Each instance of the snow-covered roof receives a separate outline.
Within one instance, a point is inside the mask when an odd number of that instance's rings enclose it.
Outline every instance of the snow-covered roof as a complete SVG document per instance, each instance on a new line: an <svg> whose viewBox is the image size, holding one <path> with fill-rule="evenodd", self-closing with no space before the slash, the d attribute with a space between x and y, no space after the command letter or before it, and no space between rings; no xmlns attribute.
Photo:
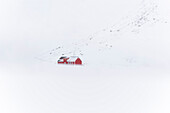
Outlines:
<svg viewBox="0 0 170 113"><path fill-rule="evenodd" d="M74 62L78 59L76 58L80 58L77 56L70 56L72 57L68 57L70 58L66 61L70 62Z"/></svg>
<svg viewBox="0 0 170 113"><path fill-rule="evenodd" d="M58 62L64 62L64 60L69 58L70 57L63 56L59 58Z"/></svg>
<svg viewBox="0 0 170 113"><path fill-rule="evenodd" d="M61 59L68 58L66 56L62 56L62 57L59 58Z"/></svg>
<svg viewBox="0 0 170 113"><path fill-rule="evenodd" d="M63 62L64 60L63 59L59 59L58 62Z"/></svg>

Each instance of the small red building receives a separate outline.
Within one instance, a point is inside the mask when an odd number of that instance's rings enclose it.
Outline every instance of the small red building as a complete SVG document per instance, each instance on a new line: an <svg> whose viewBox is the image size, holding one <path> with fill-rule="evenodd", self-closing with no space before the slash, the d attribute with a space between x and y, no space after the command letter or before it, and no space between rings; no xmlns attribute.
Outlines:
<svg viewBox="0 0 170 113"><path fill-rule="evenodd" d="M80 58L76 56L72 56L70 57L62 57L58 60L58 64L71 64L82 65L82 62Z"/></svg>
<svg viewBox="0 0 170 113"><path fill-rule="evenodd" d="M67 60L70 58L63 56L65 57L60 57L59 61L58 59L58 64L68 64Z"/></svg>

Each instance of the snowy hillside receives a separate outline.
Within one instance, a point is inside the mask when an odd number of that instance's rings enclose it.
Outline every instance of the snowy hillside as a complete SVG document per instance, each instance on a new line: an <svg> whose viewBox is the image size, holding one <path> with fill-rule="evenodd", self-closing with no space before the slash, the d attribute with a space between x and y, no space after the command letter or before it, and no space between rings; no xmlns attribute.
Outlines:
<svg viewBox="0 0 170 113"><path fill-rule="evenodd" d="M116 23L112 25L112 23L106 28L104 28L82 39L74 40L74 39L67 42L67 39L63 41L59 40L61 44L57 43L55 48L37 56L37 59L44 61L51 62L55 63L57 59L61 56L74 56L74 55L82 57L84 64L97 65L101 65L106 64L104 65L125 66L132 66L130 65L137 66L168 66L170 62L169 52L167 52L169 48L167 47L169 44L168 39L169 33L166 29L169 28L168 18L163 16L163 13L160 7L159 2L151 1L141 1L137 8L132 10L132 11L126 15L128 16L122 15L122 19L121 19ZM161 30L165 29L165 31Z"/></svg>
<svg viewBox="0 0 170 113"><path fill-rule="evenodd" d="M170 73L169 69L170 59L170 54L169 50L170 46L170 21L170 17L169 13L170 9L170 1L166 0L84 0L18 0L0 0L0 81L0 113L169 113L170 99ZM60 56L71 56L73 55L78 56L83 60L84 66L66 65L58 65L56 62Z"/></svg>

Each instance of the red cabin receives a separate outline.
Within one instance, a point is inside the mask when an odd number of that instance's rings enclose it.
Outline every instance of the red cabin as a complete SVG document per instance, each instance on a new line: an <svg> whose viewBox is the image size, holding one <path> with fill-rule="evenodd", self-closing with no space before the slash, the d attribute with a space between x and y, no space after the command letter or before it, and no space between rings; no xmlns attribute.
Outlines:
<svg viewBox="0 0 170 113"><path fill-rule="evenodd" d="M82 65L82 62L80 58L76 56L72 56L70 57L62 57L58 60L58 64L71 64Z"/></svg>
<svg viewBox="0 0 170 113"><path fill-rule="evenodd" d="M59 61L58 59L58 64L68 64L67 60L70 58L66 57L60 57Z"/></svg>

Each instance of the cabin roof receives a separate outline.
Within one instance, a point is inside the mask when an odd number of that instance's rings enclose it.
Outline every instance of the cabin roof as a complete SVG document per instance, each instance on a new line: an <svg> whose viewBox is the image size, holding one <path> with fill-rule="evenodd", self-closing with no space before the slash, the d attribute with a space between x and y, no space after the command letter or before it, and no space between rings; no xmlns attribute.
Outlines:
<svg viewBox="0 0 170 113"><path fill-rule="evenodd" d="M73 56L69 57L70 58L66 61L70 62L74 62L80 57L76 56Z"/></svg>
<svg viewBox="0 0 170 113"><path fill-rule="evenodd" d="M59 58L61 59L68 58L66 56L62 56L62 57Z"/></svg>
<svg viewBox="0 0 170 113"><path fill-rule="evenodd" d="M64 60L63 59L59 59L58 62L63 62Z"/></svg>

